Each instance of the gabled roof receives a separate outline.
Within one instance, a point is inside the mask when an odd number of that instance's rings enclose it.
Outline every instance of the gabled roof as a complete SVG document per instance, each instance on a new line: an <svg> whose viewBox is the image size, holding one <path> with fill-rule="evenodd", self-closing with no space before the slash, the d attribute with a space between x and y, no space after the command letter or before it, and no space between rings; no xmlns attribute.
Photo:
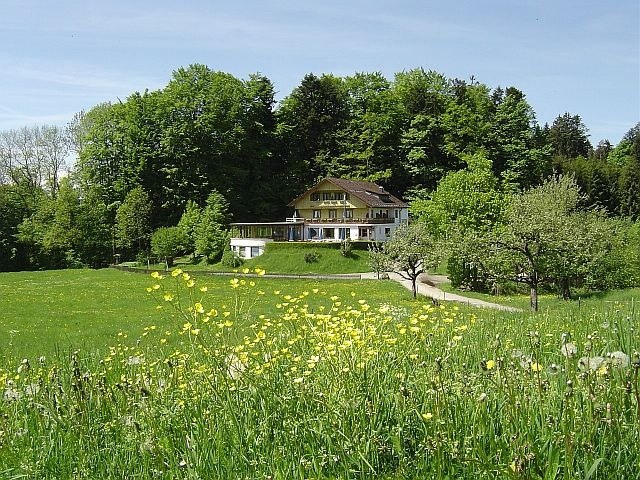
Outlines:
<svg viewBox="0 0 640 480"><path fill-rule="evenodd" d="M369 207L395 208L407 208L409 205L402 201L380 186L372 182L331 177L327 177L292 201L287 205L293 207L302 198L315 192L322 183L326 181L332 183L340 189L361 200Z"/></svg>

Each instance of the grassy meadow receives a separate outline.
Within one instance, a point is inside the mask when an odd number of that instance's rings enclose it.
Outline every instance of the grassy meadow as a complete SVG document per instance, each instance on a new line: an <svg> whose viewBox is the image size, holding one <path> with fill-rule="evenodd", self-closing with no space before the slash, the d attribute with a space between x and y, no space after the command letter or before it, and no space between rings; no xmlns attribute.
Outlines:
<svg viewBox="0 0 640 480"><path fill-rule="evenodd" d="M252 270L256 268L264 269L270 273L295 274L303 275L308 274L345 274L366 272L370 271L369 262L369 253L366 248L366 244L354 242L352 252L347 256L342 255L338 243L319 243L315 244L290 242L271 242L266 245L265 253L261 256L245 260L241 268L248 268ZM192 271L205 271L228 272L234 270L220 263L212 264L201 263L193 264L189 257L181 257L175 262L177 266ZM317 259L310 263L305 260L305 255L310 253L317 253ZM160 269L164 269L164 263L151 266Z"/></svg>
<svg viewBox="0 0 640 480"><path fill-rule="evenodd" d="M508 313L411 300L409 292L390 282L289 280L266 278L259 276L200 277L180 271L150 276L109 270L0 274L2 357L0 364L0 478L71 478L412 479L416 478L599 479L636 478L640 467L639 290L620 292L568 304L545 298L541 314Z"/></svg>

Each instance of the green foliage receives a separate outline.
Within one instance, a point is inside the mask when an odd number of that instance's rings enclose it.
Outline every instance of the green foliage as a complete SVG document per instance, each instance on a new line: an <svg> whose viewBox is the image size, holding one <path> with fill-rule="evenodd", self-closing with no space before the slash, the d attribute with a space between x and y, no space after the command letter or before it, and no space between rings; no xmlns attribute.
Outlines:
<svg viewBox="0 0 640 480"><path fill-rule="evenodd" d="M191 200L189 200L186 205L185 209L178 223L178 227L181 228L187 240L185 243L185 248L188 253L194 253L196 248L197 230L201 220L202 214L202 210L196 203Z"/></svg>
<svg viewBox="0 0 640 480"><path fill-rule="evenodd" d="M413 223L408 225L402 225L395 230L390 240L384 244L384 253L387 257L393 270L404 278L412 282L413 298L417 297L417 280L420 274L430 268L435 268L443 258L443 250L422 223Z"/></svg>
<svg viewBox="0 0 640 480"><path fill-rule="evenodd" d="M501 192L497 179L491 171L491 163L482 153L471 156L464 156L469 167L465 169L449 173L439 182L436 190L428 200L424 199L414 200L409 207L411 215L427 225L430 232L439 238L445 238L452 235L456 231L463 234L468 231L488 230L500 220L507 202L507 196Z"/></svg>
<svg viewBox="0 0 640 480"><path fill-rule="evenodd" d="M100 267L108 264L111 253L111 233L108 224L106 207L101 201L90 195L81 201L78 189L74 187L69 179L65 178L60 183L55 199L43 194L39 199L35 211L18 226L18 238L25 250L29 253L31 266L35 268L58 268L83 266Z"/></svg>
<svg viewBox="0 0 640 480"><path fill-rule="evenodd" d="M151 215L152 205L148 194L142 187L137 187L128 192L123 203L118 207L115 218L115 232L116 244L127 251L134 248L138 251L145 249L148 243L151 232Z"/></svg>
<svg viewBox="0 0 640 480"><path fill-rule="evenodd" d="M226 230L229 218L227 199L214 189L209 195L205 206L200 217L200 222L195 230L196 238L195 246L196 248L196 253L204 256L207 262L212 263L220 259L223 252L228 246L228 236Z"/></svg>
<svg viewBox="0 0 640 480"><path fill-rule="evenodd" d="M368 248L369 250L369 266L373 272L375 272L378 279L380 279L382 274L392 269L392 264L390 258L386 255L385 250L383 244L377 243L371 243Z"/></svg>
<svg viewBox="0 0 640 480"><path fill-rule="evenodd" d="M310 264L316 263L318 262L320 258L320 254L316 251L312 251L310 252L306 252L304 255L304 259L305 263Z"/></svg>
<svg viewBox="0 0 640 480"><path fill-rule="evenodd" d="M180 227L161 227L154 232L151 237L151 249L152 253L164 258L168 268L173 265L173 258L182 252L184 252L188 243L188 238Z"/></svg>
<svg viewBox="0 0 640 480"><path fill-rule="evenodd" d="M615 233L615 225L609 221L598 211L578 211L581 195L572 178L562 177L558 179L552 179L541 186L514 196L505 213L504 223L493 231L466 237L464 246L460 246L479 268L498 281L511 280L529 285L531 293L531 310L538 310L538 291L541 286L555 286L564 298L570 298L572 286L581 285L598 263L612 248L609 240Z"/></svg>
<svg viewBox="0 0 640 480"><path fill-rule="evenodd" d="M591 148L591 145L588 139L588 130L579 115L572 115L565 113L557 116L549 130L549 138L553 151L554 155L566 158L574 158L580 156L587 157Z"/></svg>
<svg viewBox="0 0 640 480"><path fill-rule="evenodd" d="M221 264L226 267L233 269L240 267L244 262L243 258L240 257L234 252L229 248L225 248L221 260Z"/></svg>
<svg viewBox="0 0 640 480"><path fill-rule="evenodd" d="M346 238L340 242L340 251L342 256L345 257L350 257L352 254L353 247L352 242L350 238Z"/></svg>

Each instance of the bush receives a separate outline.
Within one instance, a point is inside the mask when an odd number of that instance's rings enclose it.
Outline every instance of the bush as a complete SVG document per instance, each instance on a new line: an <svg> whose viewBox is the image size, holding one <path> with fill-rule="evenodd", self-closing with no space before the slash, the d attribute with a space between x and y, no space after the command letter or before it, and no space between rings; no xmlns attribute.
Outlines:
<svg viewBox="0 0 640 480"><path fill-rule="evenodd" d="M225 266L232 268L237 268L241 266L244 262L244 260L233 252L230 248L226 248L223 253L221 263Z"/></svg>
<svg viewBox="0 0 640 480"><path fill-rule="evenodd" d="M318 262L318 261L320 257L319 253L316 251L311 251L313 252L308 252L304 254L304 261L309 264Z"/></svg>
<svg viewBox="0 0 640 480"><path fill-rule="evenodd" d="M352 242L350 238L346 238L340 242L340 247L341 255L348 258L352 255L352 251L353 247Z"/></svg>

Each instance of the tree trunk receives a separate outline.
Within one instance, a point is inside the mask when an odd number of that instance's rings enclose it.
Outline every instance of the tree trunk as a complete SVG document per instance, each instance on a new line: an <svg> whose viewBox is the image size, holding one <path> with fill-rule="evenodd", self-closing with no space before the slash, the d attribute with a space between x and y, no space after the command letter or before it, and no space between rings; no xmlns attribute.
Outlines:
<svg viewBox="0 0 640 480"><path fill-rule="evenodd" d="M531 284L530 297L530 307L531 311L536 312L538 311L538 289L537 284Z"/></svg>
<svg viewBox="0 0 640 480"><path fill-rule="evenodd" d="M416 299L417 297L417 276L413 276L411 280L412 282L412 288L413 298Z"/></svg>
<svg viewBox="0 0 640 480"><path fill-rule="evenodd" d="M563 300L570 300L571 298L571 294L570 289L569 280L565 278L564 277L561 281L561 285L562 293Z"/></svg>
<svg viewBox="0 0 640 480"><path fill-rule="evenodd" d="M173 256L167 256L166 255L165 260L167 268L167 269L173 267L174 263L173 264L174 258Z"/></svg>

